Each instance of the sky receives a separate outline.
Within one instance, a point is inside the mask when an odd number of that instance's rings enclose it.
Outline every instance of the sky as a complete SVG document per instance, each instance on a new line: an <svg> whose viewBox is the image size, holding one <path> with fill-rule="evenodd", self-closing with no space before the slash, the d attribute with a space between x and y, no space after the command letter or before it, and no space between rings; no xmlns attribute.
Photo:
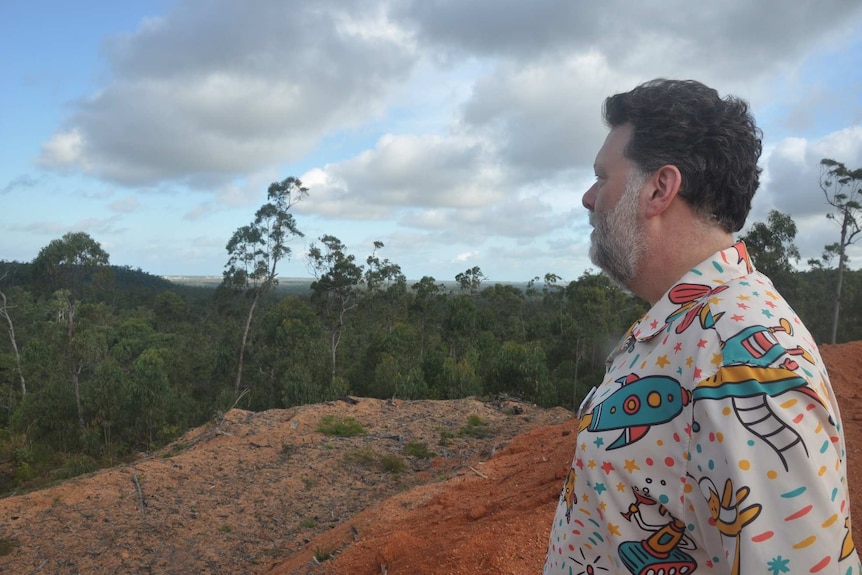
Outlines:
<svg viewBox="0 0 862 575"><path fill-rule="evenodd" d="M580 198L594 180L593 160L607 132L600 115L604 98L656 77L694 79L749 101L764 135L763 174L748 223L764 222L773 208L795 219L802 267L840 237L819 184L819 160L830 157L852 168L862 167L862 3L856 0L692 2L688 0L587 2L578 0L156 0L0 1L0 260L32 261L46 244L68 232L86 232L109 253L111 263L165 276L221 276L227 261L225 246L235 230L252 222L270 183L298 176L310 193L291 209L302 236L291 241L292 257L278 266L281 277L311 277L305 254L324 235L337 236L360 263L383 241L377 255L399 265L409 281L429 276L444 282L477 265L489 281L522 282L551 273L569 281L594 268L588 257L590 225ZM862 268L862 246L852 250L850 268Z"/></svg>

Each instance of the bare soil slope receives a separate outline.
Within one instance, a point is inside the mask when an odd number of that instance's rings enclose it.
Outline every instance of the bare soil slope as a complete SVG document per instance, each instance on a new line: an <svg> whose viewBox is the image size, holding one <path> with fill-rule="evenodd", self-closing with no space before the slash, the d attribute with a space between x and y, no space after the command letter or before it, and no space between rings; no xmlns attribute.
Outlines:
<svg viewBox="0 0 862 575"><path fill-rule="evenodd" d="M540 572L553 509L574 449L576 421L566 409L545 410L514 402L484 403L474 400L404 402L361 399L257 413L232 409L223 420L192 431L164 450L123 466L67 481L52 488L0 500L0 539L18 543L9 555L0 557L0 573L31 574L246 574L290 575L321 574L369 575L494 573L504 575ZM862 341L822 348L841 405L847 440L854 517L862 517L862 455ZM342 438L324 435L316 429L323 416L352 417L368 430L364 435ZM424 443L436 456L425 458L404 453L410 441ZM408 464L403 473L390 473L397 462L399 456ZM487 425L468 425L474 415Z"/></svg>

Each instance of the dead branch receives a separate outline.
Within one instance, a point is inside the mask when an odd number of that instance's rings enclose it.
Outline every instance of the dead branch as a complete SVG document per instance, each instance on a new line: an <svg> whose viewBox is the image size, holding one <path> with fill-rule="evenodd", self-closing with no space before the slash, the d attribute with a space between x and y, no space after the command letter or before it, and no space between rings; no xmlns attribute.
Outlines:
<svg viewBox="0 0 862 575"><path fill-rule="evenodd" d="M469 469L479 476L483 478L488 479L488 476L479 471L473 467L472 466L468 466Z"/></svg>
<svg viewBox="0 0 862 575"><path fill-rule="evenodd" d="M137 474L133 474L132 480L136 488L140 503L142 518L145 514L145 509L147 505L146 500L143 495L142 490L139 479Z"/></svg>

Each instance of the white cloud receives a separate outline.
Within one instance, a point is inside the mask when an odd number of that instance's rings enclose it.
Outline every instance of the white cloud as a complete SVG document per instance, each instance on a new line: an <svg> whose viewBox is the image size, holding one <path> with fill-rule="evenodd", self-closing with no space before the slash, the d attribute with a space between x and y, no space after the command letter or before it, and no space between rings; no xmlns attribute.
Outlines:
<svg viewBox="0 0 862 575"><path fill-rule="evenodd" d="M464 263L469 262L477 258L480 254L477 252L470 251L458 254L452 259L453 263Z"/></svg>
<svg viewBox="0 0 862 575"><path fill-rule="evenodd" d="M43 166L60 168L61 169L80 164L80 168L86 171L82 153L84 145L84 139L79 129L72 129L72 130L57 132L43 145L42 153L38 161Z"/></svg>
<svg viewBox="0 0 862 575"><path fill-rule="evenodd" d="M232 2L180 3L175 12L157 21L150 21L134 33L107 43L112 75L107 85L88 100L79 102L66 123L70 127L58 132L46 143L40 162L47 167L74 167L89 174L125 184L151 184L168 179L201 185L223 182L245 172L300 158L328 131L357 125L380 112L386 94L411 71L415 58L408 37L387 21L385 11L328 3L295 2L237 4Z"/></svg>
<svg viewBox="0 0 862 575"><path fill-rule="evenodd" d="M297 207L298 211L346 219L376 219L393 217L400 209L410 207L433 208L474 208L490 205L503 199L513 191L505 179L502 169L489 154L483 142L460 136L447 137L406 135L402 136L386 135L380 139L375 147L339 164L331 164L304 174L301 179L312 191L308 201Z"/></svg>
<svg viewBox="0 0 862 575"><path fill-rule="evenodd" d="M757 193L748 223L766 220L769 211L773 209L790 216L797 225L796 244L802 254L801 263L821 255L824 246L838 241L838 229L826 216L830 208L819 185L821 159L830 158L844 163L849 167L862 165L862 126L852 126L811 141L804 138L787 138L777 143L764 157L765 172L766 176L763 189Z"/></svg>

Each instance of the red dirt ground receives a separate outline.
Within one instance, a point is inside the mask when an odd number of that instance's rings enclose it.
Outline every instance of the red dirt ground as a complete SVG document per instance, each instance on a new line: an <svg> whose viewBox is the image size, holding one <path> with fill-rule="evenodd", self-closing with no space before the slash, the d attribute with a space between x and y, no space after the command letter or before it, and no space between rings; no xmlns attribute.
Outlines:
<svg viewBox="0 0 862 575"><path fill-rule="evenodd" d="M192 431L161 452L145 456L130 464L64 482L51 488L0 500L0 540L13 543L12 552L0 558L0 574L107 574L111 573L319 575L414 575L519 574L540 573L555 503L574 449L576 421L566 409L545 410L512 401L485 403L474 400L405 402L362 399L355 404L343 401L260 413L231 410L224 419ZM862 341L821 348L840 402L848 446L849 476L854 517L862 517L862 395ZM368 430L364 435L347 438L328 437L316 430L324 415L355 418ZM436 455L429 460L405 454L409 441L425 443ZM381 465L384 456L400 456L408 466L401 474L387 473ZM473 414L487 424L472 432L466 421Z"/></svg>

